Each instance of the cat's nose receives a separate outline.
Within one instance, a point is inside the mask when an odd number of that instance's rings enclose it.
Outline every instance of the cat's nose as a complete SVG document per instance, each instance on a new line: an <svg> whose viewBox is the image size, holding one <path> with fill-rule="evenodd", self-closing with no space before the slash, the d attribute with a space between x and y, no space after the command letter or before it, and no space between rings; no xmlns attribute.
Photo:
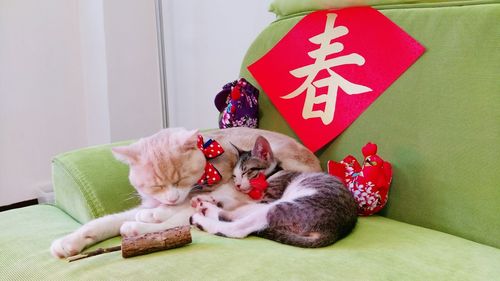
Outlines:
<svg viewBox="0 0 500 281"><path fill-rule="evenodd" d="M165 203L169 205L173 205L177 203L178 199L180 198L179 194L175 194L173 195L168 196L163 200L167 201Z"/></svg>

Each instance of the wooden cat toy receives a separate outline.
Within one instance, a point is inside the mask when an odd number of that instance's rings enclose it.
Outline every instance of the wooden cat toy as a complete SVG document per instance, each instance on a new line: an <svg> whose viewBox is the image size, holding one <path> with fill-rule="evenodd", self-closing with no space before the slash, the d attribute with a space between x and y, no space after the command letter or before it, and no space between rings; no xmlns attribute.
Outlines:
<svg viewBox="0 0 500 281"><path fill-rule="evenodd" d="M185 225L187 226L182 226L168 229L164 231L160 232L149 233L133 237L126 237L122 239L121 246L117 246L108 248L100 248L94 251L84 253L73 256L67 258L68 262L71 262L85 258L102 254L122 250L122 258L127 258L151 253L159 251L181 247L192 242L192 239L190 231L191 226Z"/></svg>

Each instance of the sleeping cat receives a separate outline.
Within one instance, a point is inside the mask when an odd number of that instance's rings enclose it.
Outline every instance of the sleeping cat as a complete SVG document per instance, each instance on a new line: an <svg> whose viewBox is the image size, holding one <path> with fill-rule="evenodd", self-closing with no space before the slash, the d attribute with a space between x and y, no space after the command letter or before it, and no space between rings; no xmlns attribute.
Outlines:
<svg viewBox="0 0 500 281"><path fill-rule="evenodd" d="M333 243L349 234L357 222L357 206L352 195L339 179L324 173L314 173L296 172L284 169L273 155L269 142L263 137L258 137L252 151L239 151L239 159L235 168L233 177L236 189L257 199L230 211L218 207L215 203L201 200L196 205L197 211L190 219L190 223L210 233L228 237L239 238L252 234L294 246L305 247L323 247ZM267 178L267 187L261 195L253 189L260 178L261 188L263 177Z"/></svg>
<svg viewBox="0 0 500 281"><path fill-rule="evenodd" d="M188 220L194 211L189 202L193 196L216 190L222 203L230 207L234 197L242 196L232 188L231 175L238 157L238 152L231 144L250 150L258 135L264 135L270 142L280 159L286 160L286 169L298 171L321 171L319 161L309 150L288 136L268 131L246 128L233 128L206 132L190 131L179 128L170 128L126 146L112 148L113 153L117 159L130 166L129 180L141 197L141 205L131 210L98 218L85 224L75 231L53 242L51 246L51 253L56 257L66 257L77 254L85 247L116 235L129 236L164 230L171 227L188 224ZM220 182L210 184L200 181L207 173L208 162L219 171L221 177ZM211 148L208 139L216 140L224 152L215 158L207 160Z"/></svg>

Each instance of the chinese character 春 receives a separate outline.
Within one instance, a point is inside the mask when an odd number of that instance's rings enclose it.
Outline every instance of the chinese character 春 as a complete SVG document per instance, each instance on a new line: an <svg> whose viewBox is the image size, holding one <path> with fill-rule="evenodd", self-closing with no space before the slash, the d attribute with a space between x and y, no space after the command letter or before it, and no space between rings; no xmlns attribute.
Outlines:
<svg viewBox="0 0 500 281"><path fill-rule="evenodd" d="M315 44L320 45L318 49L308 52L309 57L315 59L314 63L295 69L289 72L295 77L300 78L306 77L302 85L292 92L282 97L284 99L289 99L294 98L306 91L306 96L302 114L303 119L316 118L321 118L322 122L326 125L330 124L333 120L335 111L337 95L339 88L349 95L360 94L372 91L372 89L368 87L350 82L331 69L337 66L352 64L360 66L365 64L365 59L360 55L356 53L349 54L327 59L327 57L340 52L344 49L344 45L339 42L335 42L331 43L333 40L348 34L349 30L344 26L334 26L337 14L333 13L328 13L324 32L310 38L309 41ZM327 94L316 95L316 89L327 87ZM327 77L315 80L320 71L327 71L328 75ZM314 105L324 104L324 110L313 110Z"/></svg>

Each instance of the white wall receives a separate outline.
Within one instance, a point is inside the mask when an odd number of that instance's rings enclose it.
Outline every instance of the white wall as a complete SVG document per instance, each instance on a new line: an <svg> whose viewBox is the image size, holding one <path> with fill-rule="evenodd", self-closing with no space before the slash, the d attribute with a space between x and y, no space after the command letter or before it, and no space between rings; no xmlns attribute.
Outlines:
<svg viewBox="0 0 500 281"><path fill-rule="evenodd" d="M86 126L87 144L94 145L101 143L107 143L111 141L109 113L108 86L106 44L106 38L104 28L104 14L102 0L88 0L86 1L78 1L79 7L79 27L81 42L82 69L83 89L85 99L86 113Z"/></svg>
<svg viewBox="0 0 500 281"><path fill-rule="evenodd" d="M165 40L167 67L168 107L170 126L181 126L191 128L213 128L218 126L217 120L218 112L213 103L214 98L225 83L238 79L241 62L248 47L258 34L271 22L275 19L274 14L267 11L270 0L214 0L210 1L192 0L163 0Z"/></svg>
<svg viewBox="0 0 500 281"><path fill-rule="evenodd" d="M105 142L133 139L152 134L163 127L160 89L160 81L154 0L143 1L129 0L80 0L80 28L82 43L84 89L87 105L87 133L89 144L97 144Z"/></svg>
<svg viewBox="0 0 500 281"><path fill-rule="evenodd" d="M56 154L90 145L140 137L151 134L161 128L162 124L156 38L154 1L114 0L0 0L0 206L35 198L37 187L50 182L50 160Z"/></svg>
<svg viewBox="0 0 500 281"><path fill-rule="evenodd" d="M74 1L59 0L43 1L34 0L28 1L4 1L0 2L0 206L29 199L35 198L35 186L50 182L50 159L55 154L86 145L85 112L81 73L80 38L78 19L78 3Z"/></svg>
<svg viewBox="0 0 500 281"><path fill-rule="evenodd" d="M150 135L162 128L162 114L158 50L156 31L156 21L154 0L104 0L104 22L106 38L106 42L108 89L111 136L111 141L137 138Z"/></svg>

